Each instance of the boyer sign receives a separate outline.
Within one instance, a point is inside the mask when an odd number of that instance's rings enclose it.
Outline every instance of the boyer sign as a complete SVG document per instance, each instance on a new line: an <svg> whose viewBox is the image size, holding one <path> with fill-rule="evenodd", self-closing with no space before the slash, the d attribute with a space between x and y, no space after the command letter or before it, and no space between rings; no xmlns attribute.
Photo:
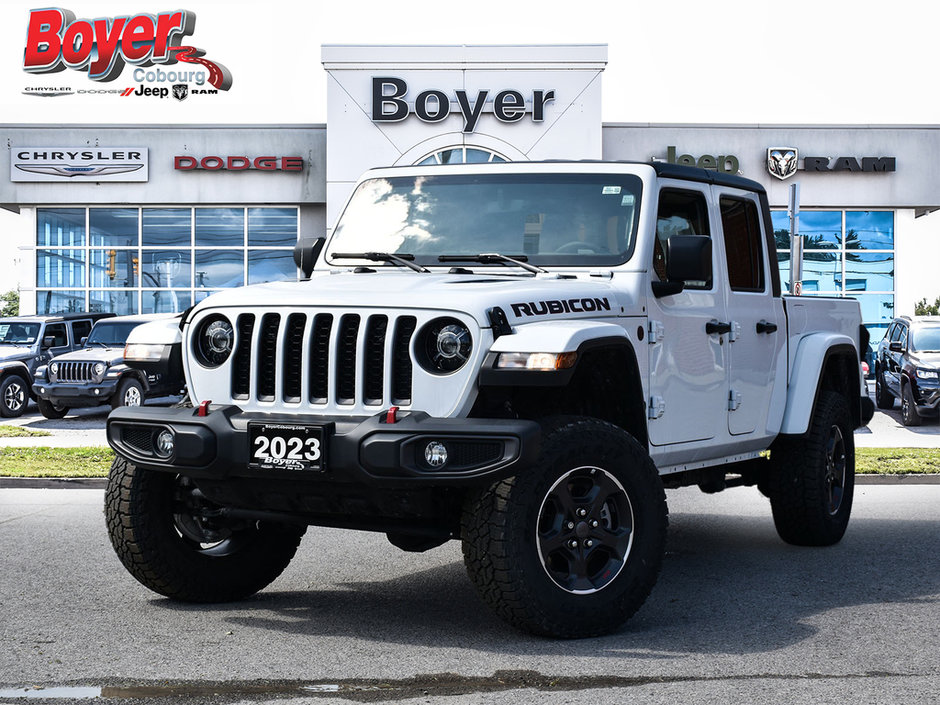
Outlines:
<svg viewBox="0 0 940 705"><path fill-rule="evenodd" d="M141 66L182 62L202 66L208 73L207 81L218 90L228 90L232 83L232 75L223 64L203 58L206 52L194 46L181 44L183 37L193 34L196 17L194 13L185 10L109 18L77 19L71 11L59 7L30 10L23 66L24 71L33 74L55 73L67 69L86 72L90 80L101 82L114 81L121 75L126 64Z"/></svg>

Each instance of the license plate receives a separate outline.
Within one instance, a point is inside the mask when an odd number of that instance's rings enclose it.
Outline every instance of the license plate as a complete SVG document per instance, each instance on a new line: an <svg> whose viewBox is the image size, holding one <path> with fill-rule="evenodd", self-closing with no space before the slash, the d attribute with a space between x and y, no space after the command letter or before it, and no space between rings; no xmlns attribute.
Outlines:
<svg viewBox="0 0 940 705"><path fill-rule="evenodd" d="M249 424L249 467L264 470L286 470L319 471L325 470L325 435L323 427L268 423L262 424Z"/></svg>

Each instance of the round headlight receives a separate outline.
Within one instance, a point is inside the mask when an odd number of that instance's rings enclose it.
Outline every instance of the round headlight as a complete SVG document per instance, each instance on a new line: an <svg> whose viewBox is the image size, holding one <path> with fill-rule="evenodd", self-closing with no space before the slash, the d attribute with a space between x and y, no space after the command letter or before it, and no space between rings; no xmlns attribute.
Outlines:
<svg viewBox="0 0 940 705"><path fill-rule="evenodd" d="M103 362L99 362L94 365L93 371L95 375L100 377L106 372L107 367Z"/></svg>
<svg viewBox="0 0 940 705"><path fill-rule="evenodd" d="M217 314L208 317L199 324L194 339L194 353L199 363L207 367L217 367L225 362L231 353L234 345L234 330L232 324L223 315Z"/></svg>
<svg viewBox="0 0 940 705"><path fill-rule="evenodd" d="M49 365L49 369L52 375L57 375L59 367L58 363L53 362Z"/></svg>
<svg viewBox="0 0 940 705"><path fill-rule="evenodd" d="M472 338L470 330L461 322L452 318L441 318L430 321L423 329L418 339L416 350L419 362L423 368L430 372L438 374L453 372L461 368L468 360L472 351Z"/></svg>

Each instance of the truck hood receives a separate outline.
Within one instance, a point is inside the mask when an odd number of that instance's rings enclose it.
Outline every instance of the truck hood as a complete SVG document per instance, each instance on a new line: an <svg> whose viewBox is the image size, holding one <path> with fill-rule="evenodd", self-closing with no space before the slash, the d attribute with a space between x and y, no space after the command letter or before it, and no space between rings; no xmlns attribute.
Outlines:
<svg viewBox="0 0 940 705"><path fill-rule="evenodd" d="M91 348L84 348L60 355L54 358L54 362L103 362L112 365L123 361L124 346L107 348L96 346Z"/></svg>
<svg viewBox="0 0 940 705"><path fill-rule="evenodd" d="M29 346L5 345L0 345L0 362L22 360L34 358L36 354L33 348Z"/></svg>
<svg viewBox="0 0 940 705"><path fill-rule="evenodd" d="M238 308L264 306L302 306L355 308L381 308L461 311L472 315L482 327L489 326L488 311L494 307L501 307L511 324L553 319L620 315L629 305L622 290L615 290L610 279L562 278L557 275L518 276L486 272L466 275L404 272L358 273L345 272L334 274L325 273L303 282L280 282L220 291L199 304L198 310L209 308Z"/></svg>

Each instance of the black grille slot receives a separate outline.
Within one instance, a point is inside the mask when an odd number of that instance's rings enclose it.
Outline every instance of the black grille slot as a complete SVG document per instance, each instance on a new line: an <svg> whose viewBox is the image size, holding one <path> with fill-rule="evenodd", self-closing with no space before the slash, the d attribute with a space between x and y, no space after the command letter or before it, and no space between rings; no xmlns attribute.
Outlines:
<svg viewBox="0 0 940 705"><path fill-rule="evenodd" d="M93 367L94 363L90 362L59 362L58 374L56 376L57 381L73 383L83 383L91 380L93 376Z"/></svg>
<svg viewBox="0 0 940 705"><path fill-rule="evenodd" d="M452 456L450 464L454 469L465 467L476 467L483 466L496 461L502 456L503 444L499 442L477 442L458 442L450 444L452 451Z"/></svg>
<svg viewBox="0 0 940 705"><path fill-rule="evenodd" d="M410 404L412 399L412 362L410 354L410 342L416 327L416 318L412 316L403 316L397 320L394 333L392 352L393 357L391 373L392 377L392 403L405 405Z"/></svg>
<svg viewBox="0 0 940 705"><path fill-rule="evenodd" d="M388 325L388 318L384 314L369 317L367 325L365 346L364 389L364 404L380 405L384 397L384 378L385 344Z"/></svg>
<svg viewBox="0 0 940 705"><path fill-rule="evenodd" d="M356 314L347 314L340 319L336 358L336 387L337 403L346 405L355 404L357 354L357 342L360 323L360 316Z"/></svg>
<svg viewBox="0 0 940 705"><path fill-rule="evenodd" d="M232 370L232 393L233 399L247 399L250 395L251 369L251 347L253 330L256 317L252 314L243 314L238 317L236 324L237 344L233 353Z"/></svg>
<svg viewBox="0 0 940 705"><path fill-rule="evenodd" d="M153 455L153 430L144 428L124 427L122 430L122 439L125 444L143 454L148 455Z"/></svg>
<svg viewBox="0 0 940 705"><path fill-rule="evenodd" d="M310 352L310 403L324 404L328 401L329 391L329 361L330 339L333 321L333 316L329 314L319 314L315 316L311 335Z"/></svg>
<svg viewBox="0 0 940 705"><path fill-rule="evenodd" d="M259 373L258 377L257 396L260 401L273 401L275 397L276 384L277 346L278 331L280 322L280 314L264 314L261 321L258 360Z"/></svg>
<svg viewBox="0 0 940 705"><path fill-rule="evenodd" d="M286 333L283 354L283 397L285 402L301 402L302 390L302 369L303 361L302 354L304 329L306 324L306 315L299 313L293 313L288 316Z"/></svg>

